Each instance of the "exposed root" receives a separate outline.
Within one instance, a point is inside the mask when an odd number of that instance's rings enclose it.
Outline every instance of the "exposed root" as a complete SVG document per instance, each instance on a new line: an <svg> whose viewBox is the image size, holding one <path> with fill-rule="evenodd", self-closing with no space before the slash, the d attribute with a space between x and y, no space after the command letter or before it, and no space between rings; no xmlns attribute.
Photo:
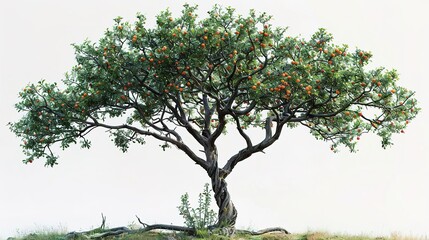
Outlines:
<svg viewBox="0 0 429 240"><path fill-rule="evenodd" d="M82 236L88 239L99 239L110 236L116 236L124 234L135 234L147 232L153 230L168 230L173 231L184 232L190 235L196 235L196 229L181 226L160 224L156 224L152 225L148 225L142 229L132 230L126 227L120 227L102 230L97 229L89 231L81 232L71 232L64 236L68 239L73 239L79 236ZM260 235L273 232L282 232L286 234L290 234L286 229L281 228L275 227L277 228L271 228L263 229L258 231L240 230L235 230L235 234ZM219 231L219 233L223 234L223 231Z"/></svg>
<svg viewBox="0 0 429 240"><path fill-rule="evenodd" d="M136 216L140 224L142 224L144 228L133 230L135 229L130 229L126 227L120 227L108 229L104 229L105 223L105 219L104 215L101 227L89 231L79 232L73 232L67 233L65 237L68 239L73 239L79 236L85 237L89 239L99 239L110 236L116 236L124 234L135 234L147 232L153 230L166 230L184 232L190 235L196 235L196 229L187 227L172 225L160 224L156 224L150 225L142 222L139 217Z"/></svg>
<svg viewBox="0 0 429 240"><path fill-rule="evenodd" d="M72 239L78 236L83 236L89 239L98 239L110 236L116 236L124 234L135 234L147 232L153 230L166 230L184 232L190 235L195 235L196 232L195 229L181 226L170 225L158 224L152 225L147 225L147 227L135 230L130 229L126 227L122 227L100 230L97 232L92 231L80 232L72 232L67 234L66 237L68 239Z"/></svg>
<svg viewBox="0 0 429 240"><path fill-rule="evenodd" d="M68 239L72 239L78 236L83 236L89 239L99 239L105 237L112 236L116 236L124 234L135 234L147 232L153 230L167 230L185 232L190 235L195 235L196 232L195 229L181 226L170 225L158 224L150 225L146 227L141 229L133 230L126 227L122 227L100 230L96 232L92 231L80 232L72 232L67 234L66 237Z"/></svg>
<svg viewBox="0 0 429 240"><path fill-rule="evenodd" d="M150 225L142 222L138 216L136 216L139 222L144 228L138 229L130 229L126 227L120 227L108 229L104 229L106 219L102 214L102 218L103 218L101 227L89 231L79 232L71 232L65 235L66 239L73 239L77 237L84 237L88 239L99 239L110 236L116 236L124 234L137 234L147 232L153 230L167 230L172 231L183 232L189 235L196 235L197 232L196 229L182 226L171 225L161 224L156 224ZM227 231L229 234L226 235L241 234L256 235L260 235L273 232L282 232L286 234L291 234L286 230L279 227L273 228L268 228L257 231L241 230L233 230L233 232ZM221 227L221 229L212 229L211 232L217 232L225 234ZM234 228L228 229L230 230Z"/></svg>
<svg viewBox="0 0 429 240"><path fill-rule="evenodd" d="M260 235L273 232L282 232L286 234L291 234L287 230L279 227L275 227L273 228L268 228L257 231L241 230L237 230L234 232L241 234L258 235Z"/></svg>
<svg viewBox="0 0 429 240"><path fill-rule="evenodd" d="M138 222L144 227L141 229L135 231L144 232L152 230L167 230L184 232L190 235L195 235L196 233L196 229L187 227L174 225L158 224L149 225L141 221L141 219L136 215L137 220L138 218Z"/></svg>
<svg viewBox="0 0 429 240"><path fill-rule="evenodd" d="M105 214L101 213L102 221L101 226L98 228L103 229L105 229L106 218L107 217L103 215Z"/></svg>

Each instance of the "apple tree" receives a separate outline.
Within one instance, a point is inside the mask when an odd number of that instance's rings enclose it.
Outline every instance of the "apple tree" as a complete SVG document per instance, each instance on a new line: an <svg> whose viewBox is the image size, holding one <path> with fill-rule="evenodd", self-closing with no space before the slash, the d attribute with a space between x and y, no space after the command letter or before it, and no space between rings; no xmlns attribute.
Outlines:
<svg viewBox="0 0 429 240"><path fill-rule="evenodd" d="M288 36L285 28L273 27L267 14L258 14L251 10L247 16L236 15L232 8L213 7L205 19L198 19L195 6L185 5L179 17L173 17L170 11L163 11L156 17L156 26L149 28L145 26L145 16L138 14L135 23L125 22L119 17L115 19L114 26L106 31L98 42L85 41L74 45L77 63L62 81L62 86L44 81L26 86L19 95L20 99L15 108L24 113L21 119L9 125L12 131L22 139L22 148L27 157L23 163L30 163L39 158L46 159L46 165L53 166L57 163L57 157L51 149L55 144L64 149L76 143L85 148L90 148L90 141L85 137L95 128L107 129L116 146L125 152L131 143L144 144L150 137L160 141L163 149L174 146L182 151L208 174L219 210L217 227L234 227L238 213L228 193L226 180L238 164L269 147L278 140L285 127L305 126L315 138L329 142L329 146L334 152L341 145L353 151L362 134L371 132L380 136L382 148L391 145L392 134L401 132L416 115L419 109L411 91L397 85L398 75L396 71L382 68L368 69L368 64L372 56L370 52L332 43L333 36L323 29L318 30L309 40ZM238 132L244 144L236 153L223 161L224 165L219 164L217 144L219 138L227 129ZM250 128L262 129L263 139L254 139L249 132ZM183 140L186 134L198 142L191 146ZM124 121L120 124L108 123L112 119Z"/></svg>

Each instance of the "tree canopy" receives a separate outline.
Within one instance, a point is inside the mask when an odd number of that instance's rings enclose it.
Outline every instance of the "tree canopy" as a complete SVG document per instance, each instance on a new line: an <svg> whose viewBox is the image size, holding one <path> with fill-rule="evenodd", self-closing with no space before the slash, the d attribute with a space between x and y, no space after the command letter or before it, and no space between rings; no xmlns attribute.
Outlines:
<svg viewBox="0 0 429 240"><path fill-rule="evenodd" d="M11 124L11 130L23 139L22 146L27 156L26 163L42 157L47 159L46 164L53 166L58 158L50 149L57 142L63 149L80 140L81 146L89 148L91 143L85 136L93 129L99 127L110 129L115 145L125 152L131 142L144 143L146 137L150 136L164 142L163 148L175 145L201 166L208 167L204 159L197 156L189 146L185 144L176 128L183 129L204 146L207 139L212 144L229 127L236 128L247 144L247 155L264 149L269 142L253 143L245 131L253 126L265 129L267 138L278 138L283 126L294 127L300 125L307 127L316 138L332 142L333 151L341 144L354 151L357 140L363 133L374 132L380 136L383 148L390 145L392 134L402 131L418 111L412 92L397 85L398 75L396 71L382 68L367 70L366 66L372 57L370 52L332 43L333 36L322 28L308 40L287 36L286 28L274 27L270 24L270 16L251 11L248 16L239 16L234 13L234 9L215 6L204 20L197 20L196 7L185 5L181 16L175 18L168 10L158 14L155 28L146 28L144 15L138 14L135 23L125 22L119 17L115 19L115 25L105 31L104 36L96 43L89 41L74 45L77 64L62 80L66 88L62 89L56 84L43 81L29 85L20 92L21 101L15 107L26 114L18 121ZM125 123L118 125L105 124L107 118L126 117ZM242 160L243 154L235 162ZM271 126L276 130L271 133Z"/></svg>

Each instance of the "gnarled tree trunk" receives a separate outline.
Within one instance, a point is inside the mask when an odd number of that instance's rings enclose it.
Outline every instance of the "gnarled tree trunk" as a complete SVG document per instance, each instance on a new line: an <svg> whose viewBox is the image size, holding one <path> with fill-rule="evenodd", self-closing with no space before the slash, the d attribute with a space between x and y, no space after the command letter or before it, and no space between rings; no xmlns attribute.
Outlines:
<svg viewBox="0 0 429 240"><path fill-rule="evenodd" d="M225 229L229 229L233 232L234 231L237 215L237 211L232 201L229 193L227 188L227 184L224 178L220 173L217 164L217 159L213 164L208 173L211 179L212 186L216 203L219 208L218 217L218 221L215 227Z"/></svg>
<svg viewBox="0 0 429 240"><path fill-rule="evenodd" d="M236 221L237 215L237 211L232 201L231 200L230 195L227 188L227 184L225 180L220 178L216 179L212 179L212 185L215 197L216 202L219 208L218 217L218 221L217 225L220 227L234 228Z"/></svg>

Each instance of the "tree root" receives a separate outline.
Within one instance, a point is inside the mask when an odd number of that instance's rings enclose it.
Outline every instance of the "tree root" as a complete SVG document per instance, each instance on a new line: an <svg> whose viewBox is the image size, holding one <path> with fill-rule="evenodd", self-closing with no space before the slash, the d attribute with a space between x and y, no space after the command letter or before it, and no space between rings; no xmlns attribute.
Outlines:
<svg viewBox="0 0 429 240"><path fill-rule="evenodd" d="M241 234L258 235L260 235L273 232L282 232L286 234L291 234L287 230L279 227L275 227L273 228L268 228L257 231L243 230L237 230L234 232Z"/></svg>
<svg viewBox="0 0 429 240"><path fill-rule="evenodd" d="M89 239L99 239L110 236L116 236L124 234L137 234L147 232L153 230L166 230L184 232L190 235L195 235L196 233L195 229L181 226L172 225L158 224L148 225L143 228L135 230L130 229L126 227L120 227L102 230L97 229L89 231L81 232L71 232L64 236L68 239L72 239L79 236L83 236Z"/></svg>
<svg viewBox="0 0 429 240"><path fill-rule="evenodd" d="M106 219L103 214L102 217L103 219L101 227L89 231L79 232L70 232L65 235L66 239L73 239L79 237L84 237L88 239L99 239L110 236L116 236L124 234L137 234L147 232L153 230L167 230L172 231L183 232L189 235L196 235L197 233L196 229L188 227L174 225L158 224L149 225L142 222L138 216L136 216L140 224L144 227L140 229L130 229L126 227L120 227L105 229L105 223ZM243 230L238 230L233 231L233 234L241 234L256 235L260 235L273 232L282 232L286 234L291 234L286 230L279 227L273 228L268 228L257 231Z"/></svg>

